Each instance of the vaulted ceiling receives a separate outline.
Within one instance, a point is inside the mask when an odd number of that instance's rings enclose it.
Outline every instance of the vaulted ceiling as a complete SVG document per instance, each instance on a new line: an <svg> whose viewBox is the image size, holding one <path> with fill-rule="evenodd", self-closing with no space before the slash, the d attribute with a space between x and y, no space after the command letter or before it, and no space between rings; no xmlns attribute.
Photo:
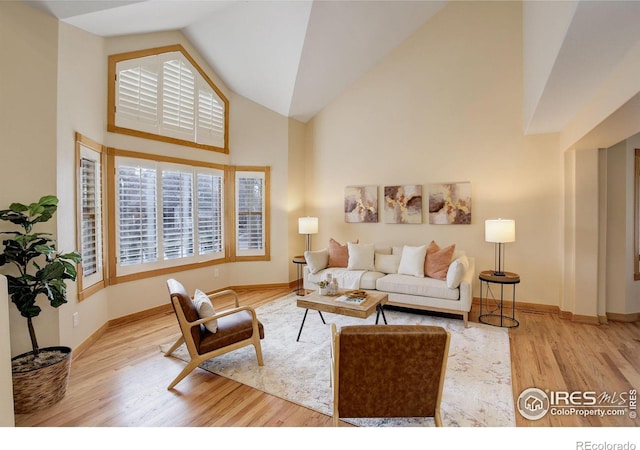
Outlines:
<svg viewBox="0 0 640 450"><path fill-rule="evenodd" d="M231 90L281 114L306 122L338 96L398 45L426 23L446 5L447 1L423 0L335 1L313 0L148 0L118 1L26 0L34 6L46 11L67 23L97 35L105 37L169 30L181 30ZM567 24L561 26L551 63L535 99L525 131L535 133L559 131L597 89L599 85L640 38L640 2L571 0L573 6Z"/></svg>
<svg viewBox="0 0 640 450"><path fill-rule="evenodd" d="M104 37L180 29L229 88L235 92L283 115L306 122L360 77L391 50L412 34L444 6L445 1L240 1L236 0L110 1L46 1L30 2L35 6L49 12L65 22L94 34Z"/></svg>

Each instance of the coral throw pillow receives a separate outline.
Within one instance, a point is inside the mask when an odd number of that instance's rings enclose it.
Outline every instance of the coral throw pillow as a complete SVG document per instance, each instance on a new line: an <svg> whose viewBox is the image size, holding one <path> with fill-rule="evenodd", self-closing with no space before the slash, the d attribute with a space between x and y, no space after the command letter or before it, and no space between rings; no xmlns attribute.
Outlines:
<svg viewBox="0 0 640 450"><path fill-rule="evenodd" d="M453 254L455 250L455 244L441 249L434 241L431 241L426 254L424 271L426 276L441 280L446 280L449 266L451 263Z"/></svg>
<svg viewBox="0 0 640 450"><path fill-rule="evenodd" d="M345 268L348 266L349 254L347 245L342 245L338 242L331 238L329 242L329 256L328 263L327 267L341 267ZM358 241L354 242L358 244Z"/></svg>

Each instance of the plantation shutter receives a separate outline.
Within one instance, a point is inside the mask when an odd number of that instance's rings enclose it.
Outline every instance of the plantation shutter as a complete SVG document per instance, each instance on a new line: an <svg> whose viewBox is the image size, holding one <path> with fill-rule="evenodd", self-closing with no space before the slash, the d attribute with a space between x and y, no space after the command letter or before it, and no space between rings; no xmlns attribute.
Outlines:
<svg viewBox="0 0 640 450"><path fill-rule="evenodd" d="M116 76L115 93L115 126L183 140L199 144L221 148L225 148L226 120L226 109L227 101L213 86L180 50L140 58L126 59L115 63Z"/></svg>
<svg viewBox="0 0 640 450"><path fill-rule="evenodd" d="M205 83L199 83L198 94L198 118L196 132L196 139L198 143L213 145L219 147L224 147L225 115L224 103L220 97Z"/></svg>
<svg viewBox="0 0 640 450"><path fill-rule="evenodd" d="M162 222L164 253L164 259L171 259L188 257L194 255L193 184L193 172L165 170L162 173L162 194L163 214Z"/></svg>
<svg viewBox="0 0 640 450"><path fill-rule="evenodd" d="M102 204L102 174L101 152L93 149L85 145L78 140L78 160L79 164L78 181L79 251L82 257L81 266L82 277L79 281L79 292L104 280L103 271L102 225L103 221Z"/></svg>
<svg viewBox="0 0 640 450"><path fill-rule="evenodd" d="M96 243L96 238L98 234L99 220L97 208L98 197L97 196L98 183L97 178L97 165L96 161L84 157L81 159L80 172L80 179L82 196L81 201L81 249L83 272L83 276L88 276L96 273L98 269L98 251Z"/></svg>
<svg viewBox="0 0 640 450"><path fill-rule="evenodd" d="M264 189L264 177L262 173L258 172L236 172L236 248L238 256L263 255L264 251L265 238L264 233L265 206Z"/></svg>
<svg viewBox="0 0 640 450"><path fill-rule="evenodd" d="M198 217L197 221L198 237L198 252L202 255L220 253L224 251L223 240L223 229L222 214L223 206L222 202L223 196L223 176L206 173L197 173L197 193Z"/></svg>
<svg viewBox="0 0 640 450"><path fill-rule="evenodd" d="M159 125L158 118L158 90L159 78L158 71L152 60L148 58L136 59L138 60L123 61L117 65L116 115L116 125L156 133Z"/></svg>
<svg viewBox="0 0 640 450"><path fill-rule="evenodd" d="M157 190L156 177L156 170L152 168L130 165L120 165L118 169L117 177L118 189L118 219L119 255L119 266L126 266L158 261L157 206L156 194Z"/></svg>
<svg viewBox="0 0 640 450"><path fill-rule="evenodd" d="M193 73L181 60L164 61L163 68L162 107L162 126L167 135L173 135L195 141L195 126L194 122L195 114L195 81Z"/></svg>

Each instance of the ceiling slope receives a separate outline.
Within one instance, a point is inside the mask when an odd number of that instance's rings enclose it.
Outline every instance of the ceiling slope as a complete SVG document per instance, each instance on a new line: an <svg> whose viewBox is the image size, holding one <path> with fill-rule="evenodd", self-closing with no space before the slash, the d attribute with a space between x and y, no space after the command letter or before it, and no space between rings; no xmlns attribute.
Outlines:
<svg viewBox="0 0 640 450"><path fill-rule="evenodd" d="M552 67L526 130L527 134L535 134L557 132L565 128L569 122L594 95L606 79L623 60L625 56L640 40L640 2L630 1L579 1Z"/></svg>
<svg viewBox="0 0 640 450"><path fill-rule="evenodd" d="M67 23L99 36L108 37L180 29L226 85L235 92L280 114L306 122L441 9L447 1L337 1L305 0L277 1L198 0L88 1L33 0L28 3L57 17Z"/></svg>

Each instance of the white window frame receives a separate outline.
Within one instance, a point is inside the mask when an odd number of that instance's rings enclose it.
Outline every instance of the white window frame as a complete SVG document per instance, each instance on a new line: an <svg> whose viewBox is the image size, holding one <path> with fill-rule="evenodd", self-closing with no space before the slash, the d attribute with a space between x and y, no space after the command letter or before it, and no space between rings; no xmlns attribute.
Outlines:
<svg viewBox="0 0 640 450"><path fill-rule="evenodd" d="M194 165L122 156L115 156L114 165L114 209L115 253L116 259L115 268L117 277L127 276L143 272L158 270L192 264L206 263L225 258L224 233L223 221L224 215L224 187L225 173L224 169ZM118 188L118 168L126 165L128 166L154 168L156 172L156 240L158 252L158 257L156 261L127 265L120 265L121 237L119 231L120 216L119 209L120 198ZM174 171L188 172L192 174L192 180L193 230L193 236L194 252L193 256L186 256L175 258L167 258L164 254L163 208L162 173L167 170ZM220 242L221 246L220 250L212 253L201 254L198 238L197 213L197 177L198 173L222 177L220 185L223 190L220 196L221 232Z"/></svg>
<svg viewBox="0 0 640 450"><path fill-rule="evenodd" d="M104 242L103 184L103 173L104 147L76 132L77 188L77 239L79 251L84 258L85 254L85 244L89 241L95 255L95 269L93 273L86 274L82 260L78 265L78 299L82 300L106 285ZM93 162L94 166L93 176L95 181L94 192L94 208L92 212L94 232L93 239L85 235L85 206L87 195L83 185L83 175L85 171L82 164L85 160Z"/></svg>

